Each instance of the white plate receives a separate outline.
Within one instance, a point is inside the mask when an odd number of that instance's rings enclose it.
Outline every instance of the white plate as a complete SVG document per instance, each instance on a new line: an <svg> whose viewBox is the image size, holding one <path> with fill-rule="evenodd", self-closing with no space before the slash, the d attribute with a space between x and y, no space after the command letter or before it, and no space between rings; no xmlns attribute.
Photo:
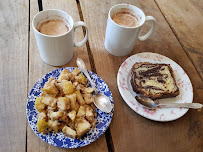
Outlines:
<svg viewBox="0 0 203 152"><path fill-rule="evenodd" d="M162 102L166 102L187 103L192 103L193 97L193 90L192 85L188 76L185 72L177 63L170 59L162 55L155 53L145 52L147 53L142 53L136 54L126 59L122 64L119 69L117 77L117 83L119 91L124 100L128 105L133 110L140 115L146 118L157 121L170 121L175 120L183 116L188 110L187 108L158 108L154 110L150 110L144 107L136 101L135 97L136 95L131 86L130 80L131 78L131 69L135 62L142 62L159 63L170 64L174 71L176 82L179 88L180 93L177 97L173 98L170 98L160 99L156 101Z"/></svg>

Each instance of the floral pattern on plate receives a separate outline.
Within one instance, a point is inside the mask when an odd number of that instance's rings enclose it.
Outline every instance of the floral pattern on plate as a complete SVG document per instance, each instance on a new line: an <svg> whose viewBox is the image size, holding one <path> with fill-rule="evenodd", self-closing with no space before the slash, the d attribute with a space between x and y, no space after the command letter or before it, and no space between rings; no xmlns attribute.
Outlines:
<svg viewBox="0 0 203 152"><path fill-rule="evenodd" d="M57 69L53 71L52 71L45 75L37 81L31 90L28 97L27 102L26 111L28 122L35 133L36 135L44 141L54 146L56 146L64 148L76 148L85 146L91 143L100 137L106 130L110 124L113 114L113 109L109 114L105 113L98 109L96 109L97 114L97 118L96 128L92 129L87 133L80 139L75 139L67 137L61 132L57 133L51 132L49 132L46 134L39 133L37 130L37 119L38 121L37 115L38 113L35 107L35 103L36 97L40 96L41 92L41 90L40 90L48 80L50 77L58 79L59 76L61 72L64 68L60 68L62 69ZM110 99L112 106L114 106L113 98L110 90L106 83L96 74L90 71L88 71L89 74L95 84L97 89L99 93L103 93L104 94ZM70 71L74 70L74 67L67 67L65 68ZM89 82L88 82L90 86L91 86Z"/></svg>
<svg viewBox="0 0 203 152"><path fill-rule="evenodd" d="M120 67L117 76L117 84L121 95L130 108L140 115L151 120L160 121L171 121L179 118L183 116L188 110L187 108L156 108L155 110L151 110L144 107L139 103L137 102L135 98L136 94L133 90L131 86L130 80L131 78L131 69L135 62L144 62L157 63L161 63L170 64L174 71L175 79L180 91L180 93L177 97L173 98L168 98L156 100L159 102L167 102L188 103L192 103L193 97L193 90L192 85L189 78L182 68L175 62L172 60L162 55L155 53L145 52L147 53L141 53L131 56L124 61Z"/></svg>

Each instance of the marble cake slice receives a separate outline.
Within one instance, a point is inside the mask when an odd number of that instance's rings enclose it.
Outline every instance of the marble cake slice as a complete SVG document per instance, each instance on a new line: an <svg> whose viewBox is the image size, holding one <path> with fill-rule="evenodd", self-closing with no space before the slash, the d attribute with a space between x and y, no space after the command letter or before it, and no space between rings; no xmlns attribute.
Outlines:
<svg viewBox="0 0 203 152"><path fill-rule="evenodd" d="M169 64L154 64L146 62L140 62L134 64L131 71L131 84L134 91L139 94L139 93L150 98L154 100L157 99L172 97L179 95L179 89L176 83L174 75L173 70Z"/></svg>

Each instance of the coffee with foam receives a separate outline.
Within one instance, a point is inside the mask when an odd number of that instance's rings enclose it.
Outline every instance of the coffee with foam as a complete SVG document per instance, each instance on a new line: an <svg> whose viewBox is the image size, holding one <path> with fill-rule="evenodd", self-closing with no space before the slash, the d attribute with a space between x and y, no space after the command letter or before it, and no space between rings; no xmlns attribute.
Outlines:
<svg viewBox="0 0 203 152"><path fill-rule="evenodd" d="M50 19L43 22L38 26L38 31L43 34L47 35L54 36L62 35L68 32L69 30L68 22L65 21L59 18L58 19L56 18L54 19Z"/></svg>
<svg viewBox="0 0 203 152"><path fill-rule="evenodd" d="M111 16L113 17L111 17L114 22L122 26L129 27L136 27L138 24L138 20L135 15L127 11L120 11L122 12L118 12L113 15Z"/></svg>

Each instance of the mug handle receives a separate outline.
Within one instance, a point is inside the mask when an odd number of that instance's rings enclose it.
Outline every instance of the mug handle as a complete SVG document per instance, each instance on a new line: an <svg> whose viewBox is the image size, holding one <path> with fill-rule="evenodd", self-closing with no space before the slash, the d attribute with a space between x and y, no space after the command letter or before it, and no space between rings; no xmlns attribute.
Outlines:
<svg viewBox="0 0 203 152"><path fill-rule="evenodd" d="M140 36L138 37L140 41L143 41L147 39L153 32L155 28L156 24L156 19L152 16L146 16L145 21L153 21L152 27L151 28L147 34L143 36ZM141 33L141 32L140 31L140 33Z"/></svg>
<svg viewBox="0 0 203 152"><path fill-rule="evenodd" d="M81 21L79 21L73 24L75 25L73 26L74 30L74 32L76 28L82 26L84 26L86 30L86 34L83 40L79 42L74 42L74 47L80 47L84 45L87 41L88 37L88 29L87 25L83 22Z"/></svg>

